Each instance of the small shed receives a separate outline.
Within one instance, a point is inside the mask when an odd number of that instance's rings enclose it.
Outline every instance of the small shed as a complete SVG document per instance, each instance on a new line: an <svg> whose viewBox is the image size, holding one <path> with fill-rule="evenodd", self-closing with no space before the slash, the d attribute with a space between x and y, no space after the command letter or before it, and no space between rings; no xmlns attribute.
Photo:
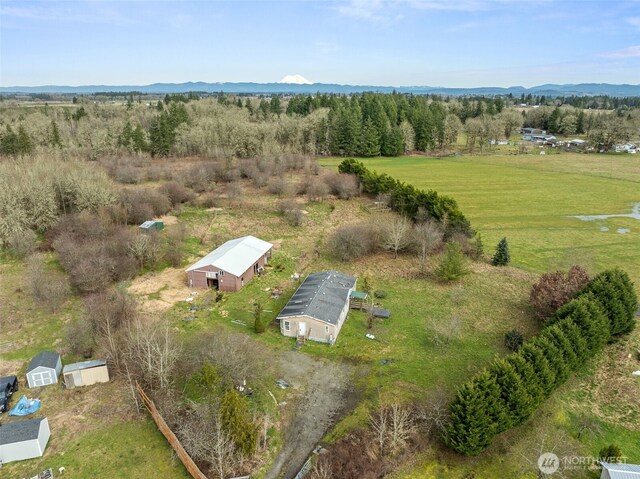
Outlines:
<svg viewBox="0 0 640 479"><path fill-rule="evenodd" d="M50 432L48 420L46 417L13 422L0 426L0 465L11 462L35 458L43 455L50 436Z"/></svg>
<svg viewBox="0 0 640 479"><path fill-rule="evenodd" d="M32 359L27 369L26 375L29 388L33 388L58 383L58 377L62 370L62 365L60 355L55 352L44 351L40 353Z"/></svg>
<svg viewBox="0 0 640 479"><path fill-rule="evenodd" d="M162 231L164 228L164 223L161 221L154 220L150 220L143 223L138 227L143 231Z"/></svg>
<svg viewBox="0 0 640 479"><path fill-rule="evenodd" d="M64 366L63 373L64 384L66 388L71 389L78 387L91 385L97 383L109 382L109 375L106 362L105 360L91 360L87 361L69 364Z"/></svg>

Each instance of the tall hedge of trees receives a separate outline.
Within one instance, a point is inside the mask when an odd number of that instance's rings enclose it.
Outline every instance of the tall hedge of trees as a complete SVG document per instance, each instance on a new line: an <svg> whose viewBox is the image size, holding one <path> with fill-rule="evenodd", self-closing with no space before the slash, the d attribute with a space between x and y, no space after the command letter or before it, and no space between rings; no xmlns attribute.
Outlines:
<svg viewBox="0 0 640 479"><path fill-rule="evenodd" d="M634 327L638 300L633 285L624 271L614 269L597 274L573 300L558 310L555 316L540 334L525 343L518 351L503 359L496 359L482 372L460 388L450 406L450 422L444 435L445 442L456 451L468 455L476 455L490 445L495 436L526 421L547 398L591 357L602 349L607 342L631 331Z"/></svg>
<svg viewBox="0 0 640 479"><path fill-rule="evenodd" d="M386 174L379 174L366 168L363 163L352 159L346 159L339 166L339 172L354 175L359 179L364 193L375 195L382 193L390 196L389 205L392 210L415 221L424 221L428 219L432 219L446 226L446 234L448 235L459 232L471 237L473 232L469 221L459 209L457 203L453 198L439 194L433 190L425 191L399 181Z"/></svg>

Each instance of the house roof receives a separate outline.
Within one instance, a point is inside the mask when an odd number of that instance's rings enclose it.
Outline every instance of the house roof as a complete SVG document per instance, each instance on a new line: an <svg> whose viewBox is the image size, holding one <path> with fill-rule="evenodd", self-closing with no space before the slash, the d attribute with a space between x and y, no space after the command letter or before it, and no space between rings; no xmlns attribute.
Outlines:
<svg viewBox="0 0 640 479"><path fill-rule="evenodd" d="M351 291L355 286L356 278L336 271L324 271L310 274L303 282L279 314L277 318L284 318L296 316L307 316L336 326L342 310L349 301Z"/></svg>
<svg viewBox="0 0 640 479"><path fill-rule="evenodd" d="M40 423L47 418L37 418L35 419L23 420L6 424L0 426L0 445L11 444L30 440L37 439L39 433Z"/></svg>
<svg viewBox="0 0 640 479"><path fill-rule="evenodd" d="M270 250L273 246L272 244L252 236L247 236L228 241L185 270L188 272L196 270L203 267L212 266L229 273L235 276L239 276L246 272L258 259Z"/></svg>
<svg viewBox="0 0 640 479"><path fill-rule="evenodd" d="M603 472L602 477L606 477L609 479L640 479L640 465L629 464L621 463L614 463L600 462L603 468Z"/></svg>
<svg viewBox="0 0 640 479"><path fill-rule="evenodd" d="M43 351L33 358L29 364L27 369L27 373L41 366L53 369L56 369L60 355L55 352Z"/></svg>
<svg viewBox="0 0 640 479"><path fill-rule="evenodd" d="M90 361L79 362L65 365L63 369L63 374L66 373L78 370L90 369L95 367L106 366L106 360L88 360Z"/></svg>

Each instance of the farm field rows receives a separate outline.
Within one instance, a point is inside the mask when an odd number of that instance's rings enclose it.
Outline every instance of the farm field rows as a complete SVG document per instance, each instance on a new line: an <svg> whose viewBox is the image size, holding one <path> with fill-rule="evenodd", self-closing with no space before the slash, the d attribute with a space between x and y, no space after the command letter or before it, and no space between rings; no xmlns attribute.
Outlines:
<svg viewBox="0 0 640 479"><path fill-rule="evenodd" d="M541 272L579 262L593 272L614 266L626 268L637 286L640 285L640 271L627 266L640 262L640 221L632 218L612 218L604 220L583 221L570 216L579 215L631 214L633 206L640 203L640 160L632 155L584 155L564 153L544 155L521 155L471 156L442 158L414 157L386 158L371 158L362 160L368 168L385 173L420 188L429 189L454 197L477 231L481 233L488 251L505 235L509 241L514 265L532 271ZM342 159L319 159L323 165L336 167Z"/></svg>

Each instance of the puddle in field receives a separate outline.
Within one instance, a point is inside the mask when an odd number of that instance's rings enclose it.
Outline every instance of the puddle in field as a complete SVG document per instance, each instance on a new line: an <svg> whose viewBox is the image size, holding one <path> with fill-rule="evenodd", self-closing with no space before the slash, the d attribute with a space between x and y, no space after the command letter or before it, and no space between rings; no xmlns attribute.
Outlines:
<svg viewBox="0 0 640 479"><path fill-rule="evenodd" d="M596 221L598 224L598 229L602 232L607 232L611 229L601 223L604 221L611 218L628 218L635 219L640 221L640 203L636 203L632 208L631 213L623 214L587 215L583 215L567 216L570 218L576 218L583 221ZM626 228L618 228L615 233L622 234L630 233L632 229Z"/></svg>
<svg viewBox="0 0 640 479"><path fill-rule="evenodd" d="M626 214L590 215L582 215L568 216L570 217L579 219L583 221L605 220L612 218L630 218L640 220L640 203L635 203L630 213Z"/></svg>

